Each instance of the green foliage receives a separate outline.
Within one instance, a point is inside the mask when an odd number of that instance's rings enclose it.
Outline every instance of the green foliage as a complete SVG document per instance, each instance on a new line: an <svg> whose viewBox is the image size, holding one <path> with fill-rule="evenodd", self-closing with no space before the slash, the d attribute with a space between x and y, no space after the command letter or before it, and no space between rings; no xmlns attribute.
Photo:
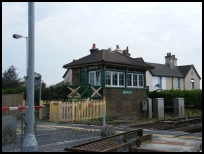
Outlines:
<svg viewBox="0 0 204 154"><path fill-rule="evenodd" d="M13 88L15 88L23 85L24 83L23 79L19 78L18 79L18 75L16 72L17 67L16 69L13 65L11 66L9 66L8 70L5 70L3 74L2 72L2 89Z"/></svg>
<svg viewBox="0 0 204 154"><path fill-rule="evenodd" d="M2 94L13 94L20 93L24 93L24 99L26 96L26 87L24 86L18 86L20 87L12 88L2 89Z"/></svg>
<svg viewBox="0 0 204 154"><path fill-rule="evenodd" d="M48 87L42 86L41 91L41 100L65 100L67 99L67 95L70 93L68 88L66 87L68 86L63 85L61 86L56 86L58 87L52 86ZM24 99L26 99L26 86L17 86L19 87L11 88L2 89L2 94L13 94L20 93L24 92ZM39 91L40 93L39 87L36 87L35 85L34 94L34 99L35 105L39 105Z"/></svg>
<svg viewBox="0 0 204 154"><path fill-rule="evenodd" d="M193 114L192 110L188 109L186 109L185 112L185 116L192 116Z"/></svg>
<svg viewBox="0 0 204 154"><path fill-rule="evenodd" d="M42 100L57 100L61 99L66 100L67 98L68 93L69 95L69 91L67 87L68 86L63 85L61 86L56 86L58 87L51 86L47 88L42 89Z"/></svg>
<svg viewBox="0 0 204 154"><path fill-rule="evenodd" d="M193 115L202 115L202 111L198 109L195 109L191 112L193 112Z"/></svg>
<svg viewBox="0 0 204 154"><path fill-rule="evenodd" d="M185 105L194 105L194 107L188 107L186 108L193 109L197 109L202 110L202 90L164 90L162 91L155 91L149 92L149 93L148 97L153 99L154 98L164 98L164 105L165 107L169 106L173 106L174 97L175 98L184 98L184 101ZM171 109L167 109L169 110L173 110L173 108Z"/></svg>
<svg viewBox="0 0 204 154"><path fill-rule="evenodd" d="M2 94L14 94L15 92L15 90L10 88L6 89L2 89Z"/></svg>

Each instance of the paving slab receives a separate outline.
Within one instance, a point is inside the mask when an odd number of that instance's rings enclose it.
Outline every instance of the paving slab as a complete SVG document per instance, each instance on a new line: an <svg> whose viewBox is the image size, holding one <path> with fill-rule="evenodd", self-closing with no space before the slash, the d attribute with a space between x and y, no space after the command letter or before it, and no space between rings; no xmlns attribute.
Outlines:
<svg viewBox="0 0 204 154"><path fill-rule="evenodd" d="M202 149L200 149L202 143L202 139L200 140L193 139L181 138L171 138L163 136L154 136L153 135L152 140L148 141L149 142L142 143L140 147L137 148L140 149L146 149L152 151L150 150L155 150L167 152L197 152Z"/></svg>

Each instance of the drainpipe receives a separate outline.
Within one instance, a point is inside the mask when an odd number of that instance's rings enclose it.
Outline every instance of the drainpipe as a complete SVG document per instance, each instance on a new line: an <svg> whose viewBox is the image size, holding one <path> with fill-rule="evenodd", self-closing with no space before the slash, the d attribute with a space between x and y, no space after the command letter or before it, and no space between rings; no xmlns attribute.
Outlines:
<svg viewBox="0 0 204 154"><path fill-rule="evenodd" d="M173 89L173 76L172 78L172 91Z"/></svg>
<svg viewBox="0 0 204 154"><path fill-rule="evenodd" d="M185 89L185 79L184 77L183 83L184 91Z"/></svg>

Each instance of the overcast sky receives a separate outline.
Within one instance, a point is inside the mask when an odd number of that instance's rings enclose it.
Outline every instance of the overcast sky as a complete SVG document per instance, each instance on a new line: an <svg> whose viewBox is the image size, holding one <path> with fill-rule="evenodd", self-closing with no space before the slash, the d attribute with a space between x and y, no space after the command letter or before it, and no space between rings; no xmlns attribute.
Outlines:
<svg viewBox="0 0 204 154"><path fill-rule="evenodd" d="M113 2L115 3L107 2L58 2L35 2L35 66L35 72L42 74L42 79L48 86L56 84L62 81L62 77L66 71L62 66L75 60L81 58L89 54L94 42L97 48L102 49L106 49L110 48L114 50L118 44L120 49L124 49L128 46L132 58L142 57L144 61L154 63L165 64L165 57L169 51L177 57L177 66L193 64L202 79L202 3L203 2ZM12 65L16 67L20 77L26 76L26 39L13 39L12 34L18 34L28 36L28 2L2 2L2 73ZM201 81L201 90L202 88L202 80Z"/></svg>

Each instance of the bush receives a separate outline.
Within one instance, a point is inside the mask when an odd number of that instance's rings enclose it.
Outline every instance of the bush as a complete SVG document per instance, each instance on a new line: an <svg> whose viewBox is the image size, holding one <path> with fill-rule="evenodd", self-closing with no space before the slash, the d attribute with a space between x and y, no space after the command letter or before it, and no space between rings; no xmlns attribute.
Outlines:
<svg viewBox="0 0 204 154"><path fill-rule="evenodd" d="M155 91L149 92L149 93L148 97L153 99L154 98L164 98L164 106L173 106L173 102L174 98L184 98L184 101L185 105L194 105L193 109L198 109L202 111L202 90L166 90L162 91ZM173 107L172 109L168 109L166 110L173 111Z"/></svg>
<svg viewBox="0 0 204 154"><path fill-rule="evenodd" d="M186 109L185 112L185 116L192 116L193 114L192 110L188 109Z"/></svg>
<svg viewBox="0 0 204 154"><path fill-rule="evenodd" d="M202 111L197 109L195 109L192 111L193 115L202 115Z"/></svg>

